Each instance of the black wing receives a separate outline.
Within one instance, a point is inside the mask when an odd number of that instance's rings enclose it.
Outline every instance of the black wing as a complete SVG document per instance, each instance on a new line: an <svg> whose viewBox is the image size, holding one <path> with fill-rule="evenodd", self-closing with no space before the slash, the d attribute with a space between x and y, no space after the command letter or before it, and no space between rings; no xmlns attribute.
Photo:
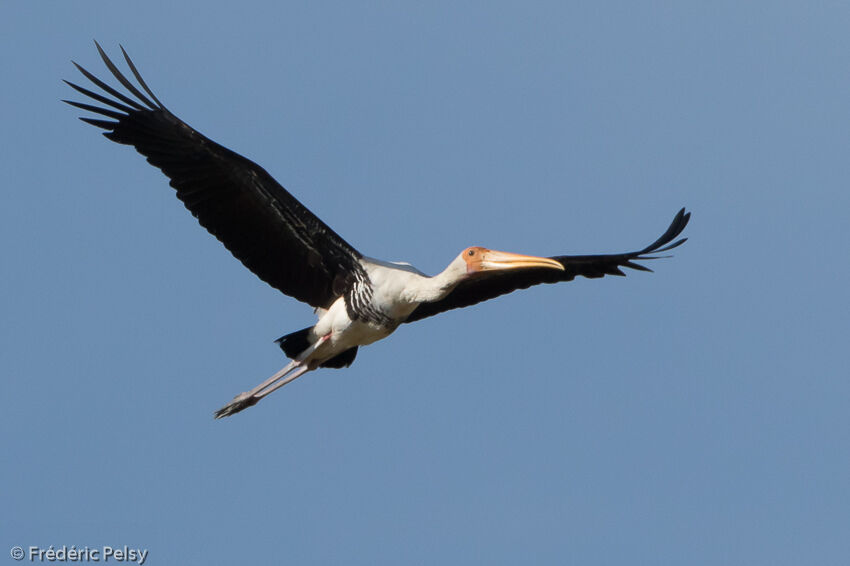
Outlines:
<svg viewBox="0 0 850 566"><path fill-rule="evenodd" d="M648 268L633 261L638 260L658 259L658 256L647 255L668 251L684 243L687 237L671 243L684 229L691 217L683 208L678 212L667 231L653 243L640 251L619 254L574 256L557 256L550 258L557 260L564 266L564 270L560 271L549 268L532 268L486 273L463 281L447 296L439 301L420 304L405 322L412 322L449 310L473 305L519 289L524 289L537 284L570 281L579 276L590 278L598 278L608 275L625 276L620 268L624 267L644 271L652 271Z"/></svg>
<svg viewBox="0 0 850 566"><path fill-rule="evenodd" d="M87 118L80 119L105 130L104 136L115 142L134 146L148 161L166 174L178 197L203 226L226 246L234 256L264 281L284 293L313 306L327 308L352 282L355 274L362 269L358 260L361 255L297 200L258 165L203 136L170 112L153 94L122 47L122 52L129 68L149 99L123 75L95 41L98 50L108 69L133 97L128 96L114 89L75 63L81 73L111 98L66 81L72 88L105 106L63 101L78 108L105 116L110 120Z"/></svg>

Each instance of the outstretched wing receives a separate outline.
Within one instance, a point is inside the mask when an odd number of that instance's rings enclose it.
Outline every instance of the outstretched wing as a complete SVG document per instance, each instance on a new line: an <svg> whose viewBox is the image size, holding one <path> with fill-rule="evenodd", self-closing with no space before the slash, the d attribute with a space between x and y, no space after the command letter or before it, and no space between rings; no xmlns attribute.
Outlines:
<svg viewBox="0 0 850 566"><path fill-rule="evenodd" d="M108 120L83 117L83 121L103 129L107 138L118 143L131 145L168 176L177 196L205 228L225 245L230 252L261 279L282 292L315 307L327 308L351 283L355 273L362 270L358 260L362 255L306 208L258 165L202 135L171 113L153 94L122 47L122 52L129 68L146 95L124 76L95 41L101 57L109 70L130 94L124 94L111 87L74 62L80 72L105 94L98 93L65 81L70 87L103 105L64 101L78 108L105 116Z"/></svg>
<svg viewBox="0 0 850 566"><path fill-rule="evenodd" d="M652 254L668 251L684 243L687 238L672 241L682 233L690 218L683 207L677 214L666 232L653 243L639 251L618 254L573 256L556 256L551 258L561 263L564 267L563 271L546 268L531 268L501 271L487 272L463 281L448 295L440 301L420 304L405 322L412 322L452 309L470 306L495 297L538 284L570 281L579 276L590 278L598 278L608 275L624 276L623 267L644 271L652 270L634 261L656 259Z"/></svg>

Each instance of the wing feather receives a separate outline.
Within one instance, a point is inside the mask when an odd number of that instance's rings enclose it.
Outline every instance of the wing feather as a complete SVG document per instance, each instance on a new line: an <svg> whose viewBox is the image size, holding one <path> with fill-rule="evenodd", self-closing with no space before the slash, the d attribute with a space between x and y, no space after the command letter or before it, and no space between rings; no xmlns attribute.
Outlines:
<svg viewBox="0 0 850 566"><path fill-rule="evenodd" d="M618 276L626 275L621 268L626 268L651 272L650 268L635 262L662 258L666 256L649 255L672 250L685 242L687 238L672 241L682 233L690 218L683 207L676 215L668 229L653 243L639 251L617 254L569 256L557 256L551 257L564 265L564 270L560 271L548 268L531 268L484 273L461 282L449 295L439 301L420 304L412 313L405 322L412 322L453 309L470 306L520 289L524 289L534 285L571 281L578 276L589 278L599 278L607 275Z"/></svg>
<svg viewBox="0 0 850 566"><path fill-rule="evenodd" d="M306 208L257 164L207 138L171 113L154 95L123 48L121 52L141 91L126 77L95 41L97 49L107 68L132 97L110 86L79 65L73 63L85 77L112 98L66 81L74 90L107 107L65 100L74 107L115 120L81 117L84 122L106 130L103 134L112 141L133 146L168 177L179 198L200 224L221 241L232 254L264 281L284 293L315 307L327 308L362 268L359 261L362 255Z"/></svg>

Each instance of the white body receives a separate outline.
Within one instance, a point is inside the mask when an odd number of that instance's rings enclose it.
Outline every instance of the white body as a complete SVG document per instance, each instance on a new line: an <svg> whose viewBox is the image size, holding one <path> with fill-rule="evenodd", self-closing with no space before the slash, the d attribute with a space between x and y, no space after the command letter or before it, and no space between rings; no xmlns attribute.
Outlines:
<svg viewBox="0 0 850 566"><path fill-rule="evenodd" d="M340 296L327 310L317 309L318 321L310 334L310 343L316 343L323 338L328 337L303 361L317 365L353 347L364 346L389 336L415 309L423 300L435 300L449 292L461 279L457 278L451 285L442 285L440 278L442 274L435 277L429 277L409 264L383 261L371 258L362 258L361 263L369 277L372 288L372 303L394 323L388 326L359 320L352 321L347 310L344 297Z"/></svg>

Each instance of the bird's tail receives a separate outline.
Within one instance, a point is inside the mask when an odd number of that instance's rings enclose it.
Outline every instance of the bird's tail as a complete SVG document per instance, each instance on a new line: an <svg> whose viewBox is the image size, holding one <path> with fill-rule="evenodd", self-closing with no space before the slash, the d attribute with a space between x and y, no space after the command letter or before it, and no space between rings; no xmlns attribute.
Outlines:
<svg viewBox="0 0 850 566"><path fill-rule="evenodd" d="M275 341L287 356L291 359L295 359L312 345L308 337L313 327L309 327L281 337ZM350 366L353 362L357 353L357 347L353 347L342 352L336 356L321 363L318 367L329 368L334 368L338 369Z"/></svg>
<svg viewBox="0 0 850 566"><path fill-rule="evenodd" d="M279 338L275 341L286 355L289 359L294 359L300 354L309 348L311 345L309 338L309 334L313 327L308 327L303 329L286 335Z"/></svg>

